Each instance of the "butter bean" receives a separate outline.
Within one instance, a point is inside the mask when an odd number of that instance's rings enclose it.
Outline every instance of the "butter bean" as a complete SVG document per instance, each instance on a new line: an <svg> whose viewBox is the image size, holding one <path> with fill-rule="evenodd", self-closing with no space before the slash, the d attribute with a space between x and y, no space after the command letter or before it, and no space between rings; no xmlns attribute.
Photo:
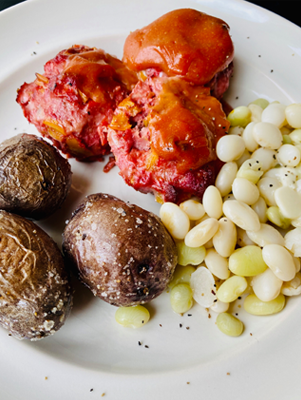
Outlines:
<svg viewBox="0 0 301 400"><path fill-rule="evenodd" d="M205 259L205 263L207 267L211 272L214 275L218 278L224 280L228 278L229 278L230 272L228 266L228 259L223 257L213 249L209 249L211 250L208 250Z"/></svg>
<svg viewBox="0 0 301 400"><path fill-rule="evenodd" d="M223 197L230 193L232 189L232 184L236 176L238 169L237 163L233 161L234 162L228 162L223 165L218 174L215 182L215 186L219 189L220 192Z"/></svg>
<svg viewBox="0 0 301 400"><path fill-rule="evenodd" d="M173 238L178 239L183 239L189 230L190 226L190 222L188 217L186 213L178 206L174 203L166 202L161 206L160 211L160 217L163 223Z"/></svg>
<svg viewBox="0 0 301 400"><path fill-rule="evenodd" d="M277 229L270 225L266 224L261 224L261 226L259 230L255 232L256 231L247 231L247 234L250 239L259 246L263 247L268 244L278 244L282 246L284 246L284 239L283 237Z"/></svg>
<svg viewBox="0 0 301 400"><path fill-rule="evenodd" d="M248 285L247 281L244 277L238 276L232 276L223 282L217 291L217 299L223 302L229 303L235 300L247 289Z"/></svg>
<svg viewBox="0 0 301 400"><path fill-rule="evenodd" d="M254 276L260 274L266 270L267 266L263 259L262 255L262 251L260 247L252 245L246 246L236 250L233 252L229 259L229 267L230 271L236 275L241 276L249 277Z"/></svg>
<svg viewBox="0 0 301 400"><path fill-rule="evenodd" d="M256 276L252 280L251 285L253 289L256 296L261 300L266 302L273 300L279 296L283 282L283 281L276 277L276 276L269 267L262 273Z"/></svg>
<svg viewBox="0 0 301 400"><path fill-rule="evenodd" d="M191 229L186 235L184 240L187 247L199 247L203 245L213 237L217 231L219 227L218 221L216 219L212 218L208 218Z"/></svg>
<svg viewBox="0 0 301 400"><path fill-rule="evenodd" d="M223 313L219 314L216 320L216 324L219 330L225 334L229 336L236 337L241 335L244 329L244 325L243 324L239 319L228 313Z"/></svg>
<svg viewBox="0 0 301 400"><path fill-rule="evenodd" d="M266 302L263 301L259 299L258 298L255 294L250 294L252 295L247 296L244 302L244 310L253 315L262 316L270 315L275 314L279 312L284 308L285 304L285 298L282 293L276 298L273 300Z"/></svg>
<svg viewBox="0 0 301 400"><path fill-rule="evenodd" d="M274 273L277 277L283 281L288 281L293 279L295 275L296 271L295 265L292 256L289 251L282 246L277 244L269 244L263 247L262 254L263 260Z"/></svg>
<svg viewBox="0 0 301 400"><path fill-rule="evenodd" d="M221 218L218 222L219 226L218 230L212 239L215 250L223 257L229 257L235 249L237 238L237 233L235 225L230 219L225 218Z"/></svg>
<svg viewBox="0 0 301 400"><path fill-rule="evenodd" d="M226 200L223 205L223 211L226 217L230 219L234 223L241 228L247 230L253 230L255 231L260 229L260 224L259 219L257 215L253 209L244 203L236 200Z"/></svg>
<svg viewBox="0 0 301 400"><path fill-rule="evenodd" d="M204 209L208 216L214 218L218 219L222 216L223 212L223 211L222 207L223 203L221 195L219 191L215 186L211 185L211 186L207 187L204 193L203 198L203 205Z"/></svg>

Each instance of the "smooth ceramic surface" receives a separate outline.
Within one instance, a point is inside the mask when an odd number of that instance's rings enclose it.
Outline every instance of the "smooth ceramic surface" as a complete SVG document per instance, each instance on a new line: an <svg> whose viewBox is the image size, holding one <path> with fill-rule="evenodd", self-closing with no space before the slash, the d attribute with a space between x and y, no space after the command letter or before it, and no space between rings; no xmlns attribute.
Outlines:
<svg viewBox="0 0 301 400"><path fill-rule="evenodd" d="M4 329L0 329L0 398L4 400L48 400L52 399L77 400L100 398L117 400L204 399L300 399L299 361L301 354L301 298L289 299L284 311L272 317L259 318L246 315L238 305L234 310L244 322L245 330L242 336L234 339L223 335L215 326L215 317L196 305L182 318L171 311L168 294L164 294L147 306L152 316L150 322L143 328L136 330L122 328L114 320L115 308L93 297L88 290L76 283L74 308L64 327L52 337L38 342L20 342L9 336ZM17 88L25 81L30 82L35 78L35 72L42 72L44 63L59 51L74 44L83 44L99 47L110 53L121 57L124 40L129 32L147 24L166 12L176 8L191 7L224 19L230 26L235 48L235 70L226 99L233 106L247 104L259 96L287 104L301 101L301 32L299 28L274 14L240 0L171 0L122 0L103 1L99 0L31 0L0 13L0 140L22 132L37 133L34 127L28 124L15 100ZM104 163L83 164L72 160L73 182L71 193L62 209L40 225L60 244L62 231L72 211L85 195L98 192L106 192L135 203L158 214L159 206L151 195L143 195L126 186L115 168L107 174L103 173Z"/></svg>

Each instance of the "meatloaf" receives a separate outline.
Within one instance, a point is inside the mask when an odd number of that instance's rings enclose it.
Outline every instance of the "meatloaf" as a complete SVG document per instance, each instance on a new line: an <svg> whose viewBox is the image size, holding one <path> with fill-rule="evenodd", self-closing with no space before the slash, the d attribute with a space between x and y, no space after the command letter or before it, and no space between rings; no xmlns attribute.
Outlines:
<svg viewBox="0 0 301 400"><path fill-rule="evenodd" d="M217 159L215 149L218 139L227 132L229 125L220 102L214 97L210 96L210 88L193 85L178 77L169 78L165 76L159 76L139 81L129 96L120 103L116 109L108 131L108 140L121 174L127 184L144 193L153 192L158 202L169 201L178 203L189 197L194 196L201 198L207 186L214 183L217 172L221 165Z"/></svg>
<svg viewBox="0 0 301 400"><path fill-rule="evenodd" d="M33 123L42 135L52 140L55 146L68 156L87 161L102 160L103 155L110 153L110 149L107 139L107 126L111 121L115 108L128 94L137 80L136 74L128 70L120 60L106 53L102 50L81 45L76 45L68 49L62 51L44 65L44 75L37 73L35 81L31 83L24 83L18 91L17 101L21 106L25 116L29 122Z"/></svg>
<svg viewBox="0 0 301 400"><path fill-rule="evenodd" d="M192 9L178 9L165 14L144 28L136 30L129 35L125 41L123 59L127 66L134 71L143 73L147 76L153 75L157 71L163 72L167 76L178 76L194 84L209 87L212 95L220 99L229 86L229 79L233 70L234 47L229 32L229 26L223 20Z"/></svg>

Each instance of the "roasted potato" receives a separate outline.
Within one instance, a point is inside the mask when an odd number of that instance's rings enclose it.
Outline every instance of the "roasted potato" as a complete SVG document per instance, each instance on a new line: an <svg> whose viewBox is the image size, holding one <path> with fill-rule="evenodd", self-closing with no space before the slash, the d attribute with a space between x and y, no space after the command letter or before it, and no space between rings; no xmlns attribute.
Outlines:
<svg viewBox="0 0 301 400"><path fill-rule="evenodd" d="M131 205L110 195L101 193L88 196L73 214L64 231L63 238L63 251L74 267L81 281L91 289L94 295L115 306L128 306L146 303L158 296L165 290L171 278L177 262L177 249L173 240L157 216L135 205Z"/></svg>
<svg viewBox="0 0 301 400"><path fill-rule="evenodd" d="M44 231L31 221L27 220L23 217L0 210L0 325L9 330L10 334L19 339L37 340L52 334L63 325L70 310L72 301L72 295L69 275L66 271L62 254L55 243Z"/></svg>
<svg viewBox="0 0 301 400"><path fill-rule="evenodd" d="M59 208L65 199L69 191L71 183L71 169L67 160L61 156L59 152L52 146L42 139L33 135L25 134L20 134L5 141L0 144L0 208L33 219L39 219L44 218L50 215Z"/></svg>

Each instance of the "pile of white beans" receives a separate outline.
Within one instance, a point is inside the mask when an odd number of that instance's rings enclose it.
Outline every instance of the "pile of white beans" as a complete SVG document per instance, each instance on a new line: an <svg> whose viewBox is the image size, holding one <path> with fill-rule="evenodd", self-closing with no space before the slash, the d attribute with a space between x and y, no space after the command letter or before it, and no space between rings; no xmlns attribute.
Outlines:
<svg viewBox="0 0 301 400"><path fill-rule="evenodd" d="M164 203L160 210L160 218L177 243L179 254L179 264L170 285L171 304L174 311L181 314L186 312L193 306L193 299L202 306L217 313L216 324L221 331L231 336L239 336L243 331L244 327L242 322L228 311L230 305L243 295L245 311L254 315L270 315L281 311L285 305L285 296L299 295L301 291L300 257L301 253L301 104L293 104L286 106L277 102L269 103L263 99L259 99L248 105L235 108L228 116L231 126L229 134L221 138L217 145L217 155L224 163L216 179L215 186L209 186L204 193L202 203L195 199L187 200L178 206L172 203Z"/></svg>

